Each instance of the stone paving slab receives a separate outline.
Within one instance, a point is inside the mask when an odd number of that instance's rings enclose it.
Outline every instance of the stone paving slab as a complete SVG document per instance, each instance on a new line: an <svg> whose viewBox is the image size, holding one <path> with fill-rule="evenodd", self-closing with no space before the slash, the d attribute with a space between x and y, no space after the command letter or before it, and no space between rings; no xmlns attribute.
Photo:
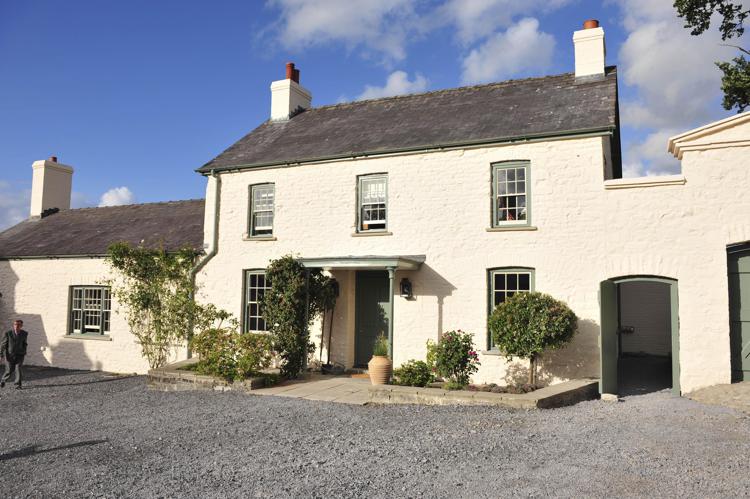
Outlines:
<svg viewBox="0 0 750 499"><path fill-rule="evenodd" d="M303 380L287 382L291 384L255 390L251 393L258 395L287 397L329 402L362 405L369 403L370 399L367 389L370 385L369 379L357 379L346 377L319 376L309 380Z"/></svg>
<svg viewBox="0 0 750 499"><path fill-rule="evenodd" d="M699 402L711 405L723 406L739 410L750 414L750 381L737 383L715 385L686 394L687 397Z"/></svg>

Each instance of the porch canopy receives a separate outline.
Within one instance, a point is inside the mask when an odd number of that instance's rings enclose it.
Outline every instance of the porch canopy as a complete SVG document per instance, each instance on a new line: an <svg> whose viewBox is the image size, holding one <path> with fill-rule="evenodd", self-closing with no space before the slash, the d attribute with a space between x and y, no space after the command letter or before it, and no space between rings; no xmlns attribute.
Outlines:
<svg viewBox="0 0 750 499"><path fill-rule="evenodd" d="M325 270L348 269L375 270L418 270L419 268L426 259L426 255L408 255L386 256L367 255L365 256L355 256L312 258L303 258L299 259L303 266L310 268L321 268Z"/></svg>
<svg viewBox="0 0 750 499"><path fill-rule="evenodd" d="M386 270L389 277L388 330L389 357L393 360L393 317L395 274L395 270L418 270L426 259L426 255L405 255L387 256L367 255L362 256L327 257L321 258L299 258L300 263L307 268L320 268L326 270Z"/></svg>

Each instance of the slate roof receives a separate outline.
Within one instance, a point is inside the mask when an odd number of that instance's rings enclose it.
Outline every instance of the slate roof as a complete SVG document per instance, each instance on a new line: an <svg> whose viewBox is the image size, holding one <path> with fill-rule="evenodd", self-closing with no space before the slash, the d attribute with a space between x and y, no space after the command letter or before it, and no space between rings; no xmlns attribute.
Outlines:
<svg viewBox="0 0 750 499"><path fill-rule="evenodd" d="M245 168L446 146L499 142L525 137L559 135L575 132L614 130L617 126L617 76L615 67L608 67L604 77L576 79L573 73L517 80L410 95L340 104L309 109L286 121L265 122L198 170L202 173L241 166Z"/></svg>
<svg viewBox="0 0 750 499"><path fill-rule="evenodd" d="M163 247L167 250L175 250L189 245L201 252L203 244L204 199L140 204L120 206L66 210L38 219L28 219L0 233L0 258L88 255L105 255L111 243L125 241L134 245L141 244L151 247Z"/></svg>

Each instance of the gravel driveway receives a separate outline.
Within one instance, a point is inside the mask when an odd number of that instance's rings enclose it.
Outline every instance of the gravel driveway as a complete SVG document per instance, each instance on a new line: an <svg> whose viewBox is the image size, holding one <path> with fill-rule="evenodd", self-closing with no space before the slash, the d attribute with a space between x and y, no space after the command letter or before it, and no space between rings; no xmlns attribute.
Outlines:
<svg viewBox="0 0 750 499"><path fill-rule="evenodd" d="M749 495L750 417L738 411L704 405L663 392L631 398L619 403L593 401L562 409L531 412L479 407L349 406L321 402L234 393L191 392L171 393L147 391L143 377L108 377L104 374L38 369L30 373L28 388L19 392L5 388L0 394L0 480L3 497L206 497L225 496L324 497L603 496L739 497Z"/></svg>

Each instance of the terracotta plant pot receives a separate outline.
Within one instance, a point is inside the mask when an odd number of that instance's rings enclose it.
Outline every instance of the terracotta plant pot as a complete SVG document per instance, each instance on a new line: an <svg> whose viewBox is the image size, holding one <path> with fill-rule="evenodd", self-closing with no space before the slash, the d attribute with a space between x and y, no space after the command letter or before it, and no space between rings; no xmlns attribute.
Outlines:
<svg viewBox="0 0 750 499"><path fill-rule="evenodd" d="M368 370L372 385L381 385L388 384L392 371L392 361L386 356L373 356L368 365Z"/></svg>

